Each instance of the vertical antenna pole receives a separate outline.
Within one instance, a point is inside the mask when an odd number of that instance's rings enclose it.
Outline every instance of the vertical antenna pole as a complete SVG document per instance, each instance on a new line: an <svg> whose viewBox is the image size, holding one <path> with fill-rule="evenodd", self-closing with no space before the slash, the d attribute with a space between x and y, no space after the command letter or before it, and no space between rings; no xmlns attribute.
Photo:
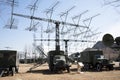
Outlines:
<svg viewBox="0 0 120 80"><path fill-rule="evenodd" d="M56 52L59 53L60 52L60 48L59 35L59 25L60 23L59 22L55 22L56 28L56 36L55 34L56 38Z"/></svg>
<svg viewBox="0 0 120 80"><path fill-rule="evenodd" d="M65 44L65 55L68 56L68 41L70 40L64 40Z"/></svg>

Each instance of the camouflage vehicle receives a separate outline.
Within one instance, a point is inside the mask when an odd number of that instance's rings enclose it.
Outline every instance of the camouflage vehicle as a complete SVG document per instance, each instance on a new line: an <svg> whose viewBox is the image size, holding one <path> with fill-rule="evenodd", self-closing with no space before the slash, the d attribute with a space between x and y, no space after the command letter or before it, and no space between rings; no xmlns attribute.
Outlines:
<svg viewBox="0 0 120 80"><path fill-rule="evenodd" d="M107 69L112 70L113 69L113 65L115 64L110 63L110 61L108 59L104 58L103 53L101 50L87 50L89 51L85 51L81 52L80 56L81 55L80 57L80 61L83 62L84 66L84 70L96 69L97 71L101 71L102 69L103 68L107 68L105 69L109 68Z"/></svg>
<svg viewBox="0 0 120 80"><path fill-rule="evenodd" d="M52 71L60 71L67 70L67 72L70 72L70 66L67 62L67 58L65 54L64 55L64 51L56 52L58 51L51 51L49 52L48 53L48 58L49 70Z"/></svg>
<svg viewBox="0 0 120 80"><path fill-rule="evenodd" d="M19 59L17 55L17 51L9 50L0 50L0 75L1 77L7 75L11 74L13 76L15 72L18 72L19 63Z"/></svg>

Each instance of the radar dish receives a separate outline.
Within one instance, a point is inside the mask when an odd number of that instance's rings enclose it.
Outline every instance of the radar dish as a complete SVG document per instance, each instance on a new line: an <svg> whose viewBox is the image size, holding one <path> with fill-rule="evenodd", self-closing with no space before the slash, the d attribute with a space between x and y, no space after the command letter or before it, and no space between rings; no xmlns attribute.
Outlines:
<svg viewBox="0 0 120 80"><path fill-rule="evenodd" d="M114 41L114 39L112 35L110 34L105 34L103 37L102 41L104 45L109 47L113 45Z"/></svg>

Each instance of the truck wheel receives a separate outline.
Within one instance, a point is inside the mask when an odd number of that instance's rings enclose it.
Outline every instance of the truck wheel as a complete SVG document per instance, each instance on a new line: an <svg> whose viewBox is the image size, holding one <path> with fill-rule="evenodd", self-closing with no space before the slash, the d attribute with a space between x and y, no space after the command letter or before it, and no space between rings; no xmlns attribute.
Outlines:
<svg viewBox="0 0 120 80"><path fill-rule="evenodd" d="M3 77L4 73L4 70L1 70L0 73L0 77Z"/></svg>
<svg viewBox="0 0 120 80"><path fill-rule="evenodd" d="M49 66L49 69L52 73L53 71L53 66Z"/></svg>
<svg viewBox="0 0 120 80"><path fill-rule="evenodd" d="M107 67L110 69L108 70L113 70L115 68L112 66Z"/></svg>
<svg viewBox="0 0 120 80"><path fill-rule="evenodd" d="M68 67L67 70L68 73L70 73L70 67Z"/></svg>
<svg viewBox="0 0 120 80"><path fill-rule="evenodd" d="M84 67L85 71L88 71L89 69L89 64L85 64Z"/></svg>
<svg viewBox="0 0 120 80"><path fill-rule="evenodd" d="M13 66L11 73L12 76L14 76L15 72L15 68Z"/></svg>
<svg viewBox="0 0 120 80"><path fill-rule="evenodd" d="M101 64L97 64L96 69L97 71L101 71L102 67Z"/></svg>
<svg viewBox="0 0 120 80"><path fill-rule="evenodd" d="M18 69L20 68L16 67L15 68L15 72L18 73Z"/></svg>

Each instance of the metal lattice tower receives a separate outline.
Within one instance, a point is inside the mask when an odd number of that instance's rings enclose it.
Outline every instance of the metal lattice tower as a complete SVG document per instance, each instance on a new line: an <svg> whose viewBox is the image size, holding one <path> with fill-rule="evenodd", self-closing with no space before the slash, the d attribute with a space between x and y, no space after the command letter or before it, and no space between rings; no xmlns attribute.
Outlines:
<svg viewBox="0 0 120 80"><path fill-rule="evenodd" d="M59 36L59 26L60 24L63 25L75 26L76 27L88 28L88 27L80 25L73 24L71 23L63 22L55 20L50 19L42 18L31 16L19 14L13 13L13 15L22 17L26 18L39 20L42 21L54 23L56 27L56 49L59 53L60 49Z"/></svg>
<svg viewBox="0 0 120 80"><path fill-rule="evenodd" d="M96 42L94 41L89 41L89 39L87 39L87 38L92 37L94 37L91 35L96 35L100 33L96 33L91 30L90 25L93 18L97 16L97 15L91 17L83 20L83 22L87 22L90 24L88 24L80 25L80 21L82 21L81 16L83 19L83 15L89 11L87 10L81 13L80 14L73 17L72 18L73 23L71 23L67 22L68 16L70 11L76 7L74 6L72 7L66 11L61 14L60 15L60 19L62 20L55 20L51 18L53 18L53 14L55 10L55 7L60 3L58 2L57 2L51 7L45 11L47 18L35 17L35 15L34 14L37 6L36 5L38 0L36 0L34 4L35 5L32 5L30 9L32 13L31 15L27 15L21 14L13 13L14 16L17 16L30 19L31 21L31 23L30 28L26 28L31 31L32 30L37 30L36 26L38 26L39 22L38 22L35 24L33 24L35 19L35 21L39 20L37 21L42 21L47 23L47 29L46 29L42 27L41 28L41 40L37 40L40 41L41 41L41 46L43 41L48 41L48 47L49 45L49 41L55 41L56 43L55 42L56 51L59 52L60 50L61 43L60 45L61 40L63 43L64 41L65 47L65 52L68 53L67 48L68 50L68 45L74 42L79 42L83 43L83 42L87 43L92 42ZM43 39L43 34L42 36L43 31L48 34L48 39ZM55 39L53 40L50 35L52 33L55 32ZM54 23L55 27L52 26ZM89 20L91 22L88 22ZM61 36L66 36L64 37ZM36 38L35 40L37 41ZM69 44L67 43L70 42ZM88 37L86 38L84 37Z"/></svg>

